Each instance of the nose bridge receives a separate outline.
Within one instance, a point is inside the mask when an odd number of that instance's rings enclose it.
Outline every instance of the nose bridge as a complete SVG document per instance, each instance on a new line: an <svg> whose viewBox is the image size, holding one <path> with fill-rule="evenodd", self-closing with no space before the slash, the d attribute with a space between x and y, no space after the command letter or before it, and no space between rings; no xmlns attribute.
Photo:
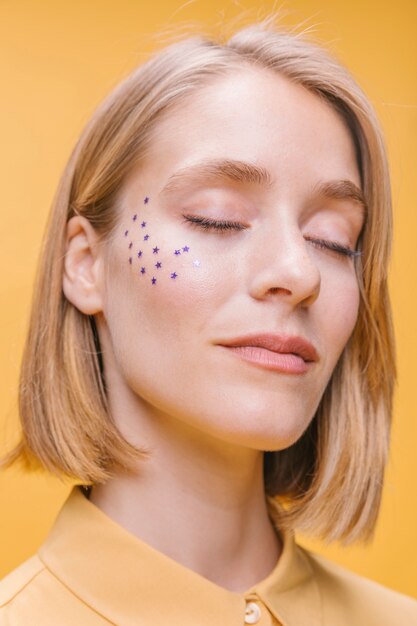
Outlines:
<svg viewBox="0 0 417 626"><path fill-rule="evenodd" d="M272 293L278 293L295 304L302 302L306 305L315 301L319 294L321 278L320 270L313 256L309 254L306 242L292 211L279 210L258 229L259 240L256 236L255 248L251 265L251 293L256 298L263 298Z"/></svg>

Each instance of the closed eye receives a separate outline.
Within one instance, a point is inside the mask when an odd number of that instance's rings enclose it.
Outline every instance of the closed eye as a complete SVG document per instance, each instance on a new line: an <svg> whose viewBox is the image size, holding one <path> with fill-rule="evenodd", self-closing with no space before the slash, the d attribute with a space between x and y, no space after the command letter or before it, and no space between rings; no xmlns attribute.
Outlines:
<svg viewBox="0 0 417 626"><path fill-rule="evenodd" d="M214 220L203 217L188 215L183 215L185 222L190 222L197 225L202 228L208 230L215 230L219 232L223 232L233 230L243 230L248 228L239 222L229 221L224 221Z"/></svg>
<svg viewBox="0 0 417 626"><path fill-rule="evenodd" d="M313 238L306 235L305 239L310 242L317 247L327 249L351 258L358 257L362 255L362 251L354 250L337 242L318 238Z"/></svg>
<svg viewBox="0 0 417 626"><path fill-rule="evenodd" d="M222 233L233 230L238 231L247 229L248 227L239 222L214 220L204 217L188 215L183 215L184 221L206 230L210 230ZM362 251L354 250L337 242L320 238L315 238L308 236L304 238L315 246L322 249L326 249L334 252L340 255L352 258L362 256Z"/></svg>

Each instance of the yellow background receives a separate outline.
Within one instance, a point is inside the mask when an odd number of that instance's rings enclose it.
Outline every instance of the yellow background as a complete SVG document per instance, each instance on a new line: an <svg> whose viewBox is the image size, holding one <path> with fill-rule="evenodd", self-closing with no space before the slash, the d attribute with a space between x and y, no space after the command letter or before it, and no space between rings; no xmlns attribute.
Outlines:
<svg viewBox="0 0 417 626"><path fill-rule="evenodd" d="M150 3L143 0L67 0L0 1L0 69L2 96L0 101L1 173L1 226L2 305L0 311L1 354L0 371L0 423L1 445L15 436L17 420L16 398L18 370L29 310L34 271L46 217L60 173L79 132L100 100L130 69L143 60L155 44L151 33L193 20L212 25L239 14L242 9L271 10L274 4L247 1L244 5L222 0L198 0L190 3L173 0ZM283 5L288 14L283 22L291 24L305 20L316 26L316 36L326 44L347 64L375 104L385 130L392 168L395 215L394 251L390 274L399 361L399 382L396 393L391 460L386 479L382 511L374 541L369 547L328 547L300 538L300 542L349 568L404 593L417 597L417 457L416 360L417 250L417 136L417 2L410 0L384 1L289 0ZM70 487L44 475L23 475L13 470L0 474L0 578L34 552L46 534Z"/></svg>

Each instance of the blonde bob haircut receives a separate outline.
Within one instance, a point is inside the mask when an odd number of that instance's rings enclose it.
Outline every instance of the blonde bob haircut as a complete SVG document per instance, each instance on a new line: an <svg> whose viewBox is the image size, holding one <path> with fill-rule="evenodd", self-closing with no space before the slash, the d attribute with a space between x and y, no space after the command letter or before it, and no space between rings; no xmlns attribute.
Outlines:
<svg viewBox="0 0 417 626"><path fill-rule="evenodd" d="M103 362L94 317L83 314L65 298L62 287L67 222L75 213L87 218L104 244L110 240L119 224L118 195L129 172L146 157L154 129L161 115L191 96L211 80L249 66L280 75L314 93L339 113L354 141L366 208L366 219L357 244L363 254L353 259L361 296L357 323L336 365L312 421L297 442L282 451L264 451L264 479L266 496L275 509L281 528L285 527L330 541L368 541L373 535L380 506L384 472L388 457L393 396L396 377L395 348L386 272L391 251L392 225L390 182L383 138L375 113L366 96L345 68L327 52L302 34L276 26L274 18L270 18L237 29L223 41L203 35L180 35L134 70L99 106L79 138L63 174L49 217L36 279L30 321L21 366L18 403L23 433L18 444L2 461L6 466L20 459L29 467L39 467L87 485L106 481L116 472L130 472L138 461L148 459L149 451L135 448L121 436L108 409Z"/></svg>

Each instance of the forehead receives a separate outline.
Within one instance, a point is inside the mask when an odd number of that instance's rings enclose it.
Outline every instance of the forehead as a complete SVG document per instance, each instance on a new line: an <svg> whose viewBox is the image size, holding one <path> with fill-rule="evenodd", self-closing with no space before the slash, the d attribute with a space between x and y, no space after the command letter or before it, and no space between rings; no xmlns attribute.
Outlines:
<svg viewBox="0 0 417 626"><path fill-rule="evenodd" d="M183 168L205 159L224 159L254 162L267 169L279 184L288 183L301 172L305 181L314 184L325 175L329 178L348 178L360 184L354 145L350 132L340 114L325 101L305 88L270 70L250 67L235 68L227 75L211 77L208 82L177 102L162 114L156 123L146 164L147 171L160 178L167 178L177 169Z"/></svg>

